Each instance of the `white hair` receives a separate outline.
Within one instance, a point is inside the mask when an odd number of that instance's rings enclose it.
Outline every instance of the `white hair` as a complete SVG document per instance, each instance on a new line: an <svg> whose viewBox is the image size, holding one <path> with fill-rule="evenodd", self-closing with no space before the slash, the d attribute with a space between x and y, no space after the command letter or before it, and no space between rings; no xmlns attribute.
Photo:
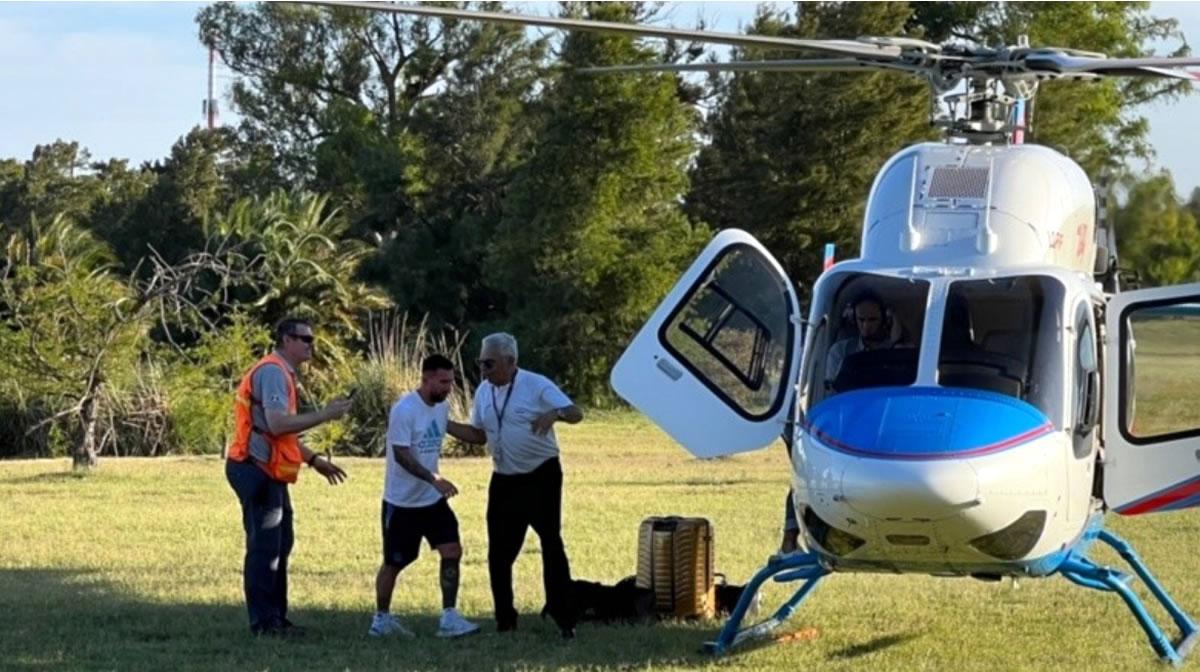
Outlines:
<svg viewBox="0 0 1200 672"><path fill-rule="evenodd" d="M516 338L510 334L503 332L498 332L489 335L483 338L481 346L481 351L493 349L503 356L511 357L515 365L518 359L518 347Z"/></svg>

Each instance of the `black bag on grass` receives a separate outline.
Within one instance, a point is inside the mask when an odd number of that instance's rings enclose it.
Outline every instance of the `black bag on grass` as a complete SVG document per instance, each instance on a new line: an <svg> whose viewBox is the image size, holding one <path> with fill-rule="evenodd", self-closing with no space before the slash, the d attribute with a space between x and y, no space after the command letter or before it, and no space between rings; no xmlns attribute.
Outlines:
<svg viewBox="0 0 1200 672"><path fill-rule="evenodd" d="M609 623L636 623L648 621L655 616L654 594L652 590L640 588L636 585L636 576L629 576L612 586L584 580L573 580L571 602L578 621ZM542 610L542 617L549 616L548 607Z"/></svg>

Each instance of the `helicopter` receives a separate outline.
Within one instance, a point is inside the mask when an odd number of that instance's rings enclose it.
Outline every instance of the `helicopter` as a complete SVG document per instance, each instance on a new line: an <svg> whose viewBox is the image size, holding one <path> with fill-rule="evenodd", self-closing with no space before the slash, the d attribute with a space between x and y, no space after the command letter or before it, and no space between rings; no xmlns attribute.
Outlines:
<svg viewBox="0 0 1200 672"><path fill-rule="evenodd" d="M703 250L628 345L610 373L613 389L695 456L709 458L765 448L784 433L792 467L792 506L800 523L803 551L775 555L754 575L709 651L718 654L777 629L825 577L840 572L907 573L985 579L1060 576L1084 588L1115 593L1125 602L1161 660L1179 665L1200 639L1196 621L1174 601L1129 544L1104 526L1109 511L1128 516L1200 506L1200 421L1171 419L1139 407L1147 371L1167 368L1152 343L1169 343L1179 320L1200 318L1200 284L1127 290L1118 266L1115 234L1104 207L1107 196L1073 160L1053 149L1023 142L1039 83L1052 80L1091 81L1109 77L1199 78L1200 57L1109 58L1101 53L1027 44L992 47L885 36L832 40L738 34L434 6L365 2L313 2L377 11L823 54L822 59L650 64L582 68L591 75L649 72L893 72L924 78L931 90L931 122L945 138L906 147L883 164L868 194L859 257L828 265L813 285L807 314L791 280L765 247L744 230L722 230ZM771 616L753 627L740 627L762 583L771 579L802 584ZM1179 630L1171 640L1129 585L1140 578ZM1095 563L1088 554L1097 543L1109 546L1128 564L1132 574ZM1138 350L1159 358L1137 367Z"/></svg>

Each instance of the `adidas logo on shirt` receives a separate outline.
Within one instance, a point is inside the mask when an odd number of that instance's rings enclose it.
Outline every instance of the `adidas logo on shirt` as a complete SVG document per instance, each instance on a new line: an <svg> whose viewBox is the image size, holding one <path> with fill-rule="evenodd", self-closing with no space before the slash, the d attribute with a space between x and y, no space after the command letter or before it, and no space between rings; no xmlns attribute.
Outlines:
<svg viewBox="0 0 1200 672"><path fill-rule="evenodd" d="M418 445L418 450L422 453L439 452L442 441L443 434L436 421L431 421L425 430Z"/></svg>

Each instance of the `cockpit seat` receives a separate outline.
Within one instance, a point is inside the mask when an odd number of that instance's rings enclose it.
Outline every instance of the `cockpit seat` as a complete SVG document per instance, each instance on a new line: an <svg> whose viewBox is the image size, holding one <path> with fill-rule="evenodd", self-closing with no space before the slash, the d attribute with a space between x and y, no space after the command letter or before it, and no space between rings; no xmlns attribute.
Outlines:
<svg viewBox="0 0 1200 672"><path fill-rule="evenodd" d="M962 387L990 391L1021 399L1027 390L1027 368L1021 360L1013 357L979 348L968 348L943 352L939 358L938 375L938 384L949 387Z"/></svg>

